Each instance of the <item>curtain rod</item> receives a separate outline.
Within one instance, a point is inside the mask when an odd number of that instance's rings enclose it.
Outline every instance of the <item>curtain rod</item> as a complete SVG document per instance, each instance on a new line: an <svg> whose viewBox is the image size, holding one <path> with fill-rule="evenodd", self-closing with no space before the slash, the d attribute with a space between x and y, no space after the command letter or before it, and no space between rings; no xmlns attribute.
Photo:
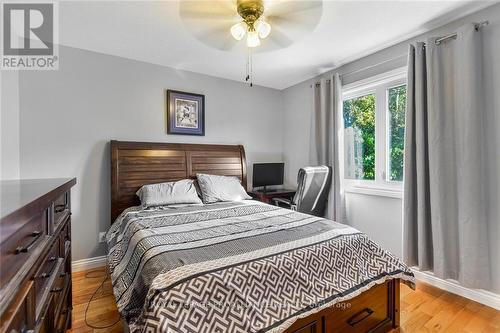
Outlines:
<svg viewBox="0 0 500 333"><path fill-rule="evenodd" d="M455 33L445 36L438 38L435 40L435 44L438 45L447 40L456 38L457 37L457 33L455 31ZM475 24L475 29L476 31L483 27L488 25L489 23L489 21L483 21L483 22Z"/></svg>
<svg viewBox="0 0 500 333"><path fill-rule="evenodd" d="M315 84L316 86L320 86L322 84L320 82L316 82ZM331 80L327 79L329 80L326 80L326 83L331 83ZM311 86L312 88L312 85Z"/></svg>
<svg viewBox="0 0 500 333"><path fill-rule="evenodd" d="M395 57L388 59L382 61L375 64L374 64L358 69L346 73L338 74L343 77L346 76L347 76L360 72L376 67L377 67L383 64L393 61L403 58L405 58L409 55L406 53L405 54L399 55Z"/></svg>
<svg viewBox="0 0 500 333"><path fill-rule="evenodd" d="M351 75L360 72L376 67L377 67L388 62L398 60L402 58L406 58L409 54L403 54L377 63L372 65L371 65L342 74L338 74L342 77ZM458 33L454 33L449 35L441 37L435 40L435 43L438 45L442 42L449 39L456 38L457 34ZM483 27L488 25L490 21L483 21L483 22L475 24L475 29L478 30ZM316 86L320 85L320 83L315 83ZM331 82L327 79L327 83Z"/></svg>
<svg viewBox="0 0 500 333"><path fill-rule="evenodd" d="M375 64L374 64L358 69L346 73L340 74L338 74L342 77L347 76L360 72L376 67L377 67L385 63L389 62L403 58L405 58L409 55L405 54L402 54L404 55L399 55L399 56L384 60ZM315 83L316 87L317 86L321 84L318 82ZM326 80L327 83L330 83L330 80Z"/></svg>

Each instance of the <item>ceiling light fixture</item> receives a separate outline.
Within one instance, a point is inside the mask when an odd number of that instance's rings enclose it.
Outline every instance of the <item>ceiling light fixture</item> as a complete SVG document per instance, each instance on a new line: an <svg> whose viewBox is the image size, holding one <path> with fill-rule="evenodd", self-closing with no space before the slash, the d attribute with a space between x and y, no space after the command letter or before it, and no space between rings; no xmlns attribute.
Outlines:
<svg viewBox="0 0 500 333"><path fill-rule="evenodd" d="M266 38L271 33L271 26L262 16L264 9L263 0L237 0L237 11L242 19L242 21L232 26L230 30L232 36L239 41L247 34L247 47L256 47L260 45L260 39Z"/></svg>
<svg viewBox="0 0 500 333"><path fill-rule="evenodd" d="M321 18L323 9L323 0L237 0L187 1L179 0L179 13L185 25L199 41L208 46L224 52L236 51L243 59L245 50L248 56L242 63L246 62L246 75L243 80L251 85L254 80L253 73L252 59L255 53L256 67L268 63L264 51L267 52L288 47L308 33L313 32Z"/></svg>
<svg viewBox="0 0 500 333"><path fill-rule="evenodd" d="M251 49L261 45L261 39L268 37L271 32L271 25L266 21L262 15L264 12L264 7L263 0L237 0L237 11L242 20L231 27L230 30L231 35L238 41L242 40L246 36L246 44L249 49L248 51L247 70L245 80L250 83L250 86L253 86L252 63L252 53Z"/></svg>

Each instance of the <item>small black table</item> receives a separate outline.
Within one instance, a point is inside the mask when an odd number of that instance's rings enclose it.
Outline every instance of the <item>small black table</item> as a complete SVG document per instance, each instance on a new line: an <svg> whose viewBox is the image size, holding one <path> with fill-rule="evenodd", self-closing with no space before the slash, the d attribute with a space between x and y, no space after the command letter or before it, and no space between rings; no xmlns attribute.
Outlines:
<svg viewBox="0 0 500 333"><path fill-rule="evenodd" d="M292 199L295 194L296 190L288 189L276 189L278 190L264 192L258 191L251 191L247 193L255 200L270 204L273 204L272 200L274 199L272 198L277 198Z"/></svg>

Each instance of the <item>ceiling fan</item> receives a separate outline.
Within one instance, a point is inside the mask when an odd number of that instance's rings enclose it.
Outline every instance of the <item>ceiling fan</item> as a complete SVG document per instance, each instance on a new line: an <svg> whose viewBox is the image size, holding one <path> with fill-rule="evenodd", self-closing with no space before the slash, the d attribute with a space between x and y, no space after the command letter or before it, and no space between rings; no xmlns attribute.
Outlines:
<svg viewBox="0 0 500 333"><path fill-rule="evenodd" d="M213 0L180 0L180 17L193 36L206 45L224 51L229 51L237 47L246 47L248 51L247 70L246 81L252 82L252 53L270 51L288 47L314 30L321 17L322 11L322 0Z"/></svg>

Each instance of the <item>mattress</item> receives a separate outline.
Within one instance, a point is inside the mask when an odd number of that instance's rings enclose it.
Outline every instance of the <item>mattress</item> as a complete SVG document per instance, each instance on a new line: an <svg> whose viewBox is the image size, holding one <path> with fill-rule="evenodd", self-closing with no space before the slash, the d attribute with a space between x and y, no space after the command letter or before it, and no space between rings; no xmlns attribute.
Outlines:
<svg viewBox="0 0 500 333"><path fill-rule="evenodd" d="M120 215L107 233L108 263L117 307L133 332L282 332L296 320L334 304L354 297L373 286L395 277L414 285L415 279L411 270L396 257L386 251L364 234L351 227L321 218L249 200L248 201L146 209L131 207Z"/></svg>

